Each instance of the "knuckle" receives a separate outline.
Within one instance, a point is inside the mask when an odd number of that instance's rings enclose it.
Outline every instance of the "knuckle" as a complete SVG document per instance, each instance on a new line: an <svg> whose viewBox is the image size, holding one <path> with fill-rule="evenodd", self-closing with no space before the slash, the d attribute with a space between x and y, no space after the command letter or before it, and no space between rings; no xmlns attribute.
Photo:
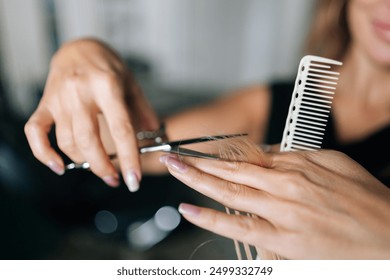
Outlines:
<svg viewBox="0 0 390 280"><path fill-rule="evenodd" d="M256 227L256 219L247 217L240 217L238 220L239 226L241 230L241 238L245 240L249 240L256 239L254 235L257 235L257 231L253 229L257 228Z"/></svg>
<svg viewBox="0 0 390 280"><path fill-rule="evenodd" d="M71 72L73 73L69 73L63 78L64 84L67 88L74 88L78 86L76 85L79 85L82 79L82 78L79 73L75 72Z"/></svg>
<svg viewBox="0 0 390 280"><path fill-rule="evenodd" d="M231 162L227 161L225 166L224 168L225 172L232 176L238 175L242 173L242 171L246 169L246 163L244 162L234 161L236 162Z"/></svg>
<svg viewBox="0 0 390 280"><path fill-rule="evenodd" d="M224 202L234 203L234 201L238 200L242 196L244 191L242 186L228 181L223 181L222 191L222 195L221 197Z"/></svg>
<svg viewBox="0 0 390 280"><path fill-rule="evenodd" d="M42 130L41 126L38 121L36 121L31 119L25 124L24 129L24 131L34 157L42 161L45 157L45 144L43 140L38 137L36 137L40 132Z"/></svg>
<svg viewBox="0 0 390 280"><path fill-rule="evenodd" d="M301 196L303 189L304 182L306 178L304 174L300 171L288 171L281 175L283 184L285 187L287 192L290 196L297 197Z"/></svg>
<svg viewBox="0 0 390 280"><path fill-rule="evenodd" d="M194 172L192 172L190 182L191 180L191 185L195 185L194 186L202 184L203 180L201 179L203 179L203 175L200 171L194 170Z"/></svg>
<svg viewBox="0 0 390 280"><path fill-rule="evenodd" d="M220 220L219 219L217 212L214 212L214 211L210 213L208 218L208 222L211 226L213 228L217 227L217 224L218 226Z"/></svg>
<svg viewBox="0 0 390 280"><path fill-rule="evenodd" d="M104 92L110 93L112 92L111 89L118 87L119 83L120 85L120 77L114 71L106 70L107 71L102 71L100 72L95 74L99 80L102 86L108 90Z"/></svg>
<svg viewBox="0 0 390 280"><path fill-rule="evenodd" d="M76 146L72 136L68 134L63 134L59 137L57 137L57 144L59 148L63 151L67 153L71 153L76 150Z"/></svg>
<svg viewBox="0 0 390 280"><path fill-rule="evenodd" d="M120 141L124 141L130 138L130 137L134 137L134 131L131 125L128 121L124 121L126 122L116 122L119 124L115 124L112 126L111 133L113 138L118 140Z"/></svg>
<svg viewBox="0 0 390 280"><path fill-rule="evenodd" d="M90 129L86 129L76 135L78 136L76 138L77 145L81 150L85 150L90 148L94 138L94 131Z"/></svg>
<svg viewBox="0 0 390 280"><path fill-rule="evenodd" d="M29 137L35 134L40 128L40 126L38 122L31 119L25 124L24 129L24 131L27 137Z"/></svg>
<svg viewBox="0 0 390 280"><path fill-rule="evenodd" d="M306 211L298 207L292 207L294 208L289 208L289 211L286 211L285 221L286 225L287 223L290 225L298 225L305 224L307 221L306 216L307 218Z"/></svg>

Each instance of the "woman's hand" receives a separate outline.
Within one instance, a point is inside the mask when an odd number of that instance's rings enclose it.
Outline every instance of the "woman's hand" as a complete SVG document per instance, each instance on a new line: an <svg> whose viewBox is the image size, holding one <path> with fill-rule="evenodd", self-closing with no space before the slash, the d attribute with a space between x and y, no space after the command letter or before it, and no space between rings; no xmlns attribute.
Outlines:
<svg viewBox="0 0 390 280"><path fill-rule="evenodd" d="M37 108L28 121L25 127L25 132L32 150L36 158L60 175L64 172L64 163L60 156L52 147L48 139L48 134L54 125L58 145L61 150L75 162L89 162L91 171L104 180L108 185L115 186L119 185L119 177L115 168L109 159L107 152L108 148L117 153L122 173L125 181L131 191L137 190L141 175L137 140L134 132L139 129L156 130L159 125L158 119L139 89L123 62L113 50L101 42L91 39L82 39L65 44L53 57L43 96ZM114 147L107 147L102 139L111 139Z"/></svg>
<svg viewBox="0 0 390 280"><path fill-rule="evenodd" d="M247 163L185 158L185 163L172 155L160 158L168 167L171 174L192 188L221 203L227 207L254 214L257 218L232 215L187 204L181 204L179 208L185 218L196 225L232 239L236 239L274 252L286 258L297 259L351 259L390 258L390 190L358 164L342 153L331 151L268 153L263 155L260 165Z"/></svg>

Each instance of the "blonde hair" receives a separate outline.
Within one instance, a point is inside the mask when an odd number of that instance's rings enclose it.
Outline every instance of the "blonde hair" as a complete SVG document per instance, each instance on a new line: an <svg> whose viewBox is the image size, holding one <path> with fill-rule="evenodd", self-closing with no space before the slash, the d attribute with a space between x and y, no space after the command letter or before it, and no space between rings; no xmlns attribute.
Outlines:
<svg viewBox="0 0 390 280"><path fill-rule="evenodd" d="M267 160L264 151L257 145L247 137L239 137L241 138L228 139L225 141L221 141L218 146L219 150L219 155L222 159L231 161L246 162L257 165L262 166L269 166L270 164ZM249 244L244 244L240 245L237 240L234 240L235 249L237 254L238 259L253 259L252 251L249 246ZM255 246L255 250L257 255L256 258L266 260L264 259L273 260L284 259L283 257L273 252ZM242 215L251 216L255 219L260 217L258 217L252 213L240 213L239 211L226 208L226 212L230 214Z"/></svg>
<svg viewBox="0 0 390 280"><path fill-rule="evenodd" d="M316 6L312 25L306 41L305 53L310 54L317 55L337 60L341 60L345 54L349 46L351 40L347 20L347 10L348 0L318 0Z"/></svg>
<svg viewBox="0 0 390 280"><path fill-rule="evenodd" d="M238 138L227 139L227 141L221 141L218 146L218 153L220 158L226 160L232 161L247 162L253 164L262 166L266 165L265 160L264 153L262 149L247 137L240 137Z"/></svg>

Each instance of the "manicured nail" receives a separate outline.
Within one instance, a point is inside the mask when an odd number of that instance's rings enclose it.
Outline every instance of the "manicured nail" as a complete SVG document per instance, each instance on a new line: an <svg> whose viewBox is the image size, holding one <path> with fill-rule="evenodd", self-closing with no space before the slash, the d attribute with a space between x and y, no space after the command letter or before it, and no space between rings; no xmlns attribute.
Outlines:
<svg viewBox="0 0 390 280"><path fill-rule="evenodd" d="M172 156L174 155L165 154L163 155L161 155L159 159L160 162L164 164L166 163L167 158Z"/></svg>
<svg viewBox="0 0 390 280"><path fill-rule="evenodd" d="M52 171L59 175L63 175L64 173L65 172L63 167L54 161L49 161L47 165Z"/></svg>
<svg viewBox="0 0 390 280"><path fill-rule="evenodd" d="M113 175L106 176L102 178L104 182L108 185L112 187L116 187L119 186L119 178L117 174L113 176Z"/></svg>
<svg viewBox="0 0 390 280"><path fill-rule="evenodd" d="M179 160L179 158L175 156L171 155L164 155L160 157L160 161L165 164L168 168L171 168L181 173L183 173L187 171L188 167L183 161Z"/></svg>
<svg viewBox="0 0 390 280"><path fill-rule="evenodd" d="M182 203L179 206L178 210L181 214L189 216L198 216L200 212L200 208L190 204Z"/></svg>
<svg viewBox="0 0 390 280"><path fill-rule="evenodd" d="M136 172L131 171L127 171L125 175L125 176L124 180L130 192L136 192L139 188L139 182L135 173Z"/></svg>

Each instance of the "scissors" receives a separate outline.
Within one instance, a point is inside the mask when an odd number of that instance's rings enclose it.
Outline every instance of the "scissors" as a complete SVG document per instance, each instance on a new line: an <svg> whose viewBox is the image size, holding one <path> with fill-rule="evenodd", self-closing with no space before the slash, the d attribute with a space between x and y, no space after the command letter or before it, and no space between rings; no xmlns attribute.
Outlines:
<svg viewBox="0 0 390 280"><path fill-rule="evenodd" d="M162 143L146 146L139 148L139 153L143 154L151 152L164 152L177 154L183 156L188 156L201 158L212 159L219 159L218 155L209 154L189 149L184 148L181 146L192 144L213 141L222 140L239 137L245 136L249 135L246 133L241 134L231 134L225 135L209 136L187 139L168 142ZM90 164L87 162L77 163L73 162L65 165L65 170L79 169L83 169L87 170L90 168ZM112 154L114 155L109 155L110 160L117 158L116 154Z"/></svg>

